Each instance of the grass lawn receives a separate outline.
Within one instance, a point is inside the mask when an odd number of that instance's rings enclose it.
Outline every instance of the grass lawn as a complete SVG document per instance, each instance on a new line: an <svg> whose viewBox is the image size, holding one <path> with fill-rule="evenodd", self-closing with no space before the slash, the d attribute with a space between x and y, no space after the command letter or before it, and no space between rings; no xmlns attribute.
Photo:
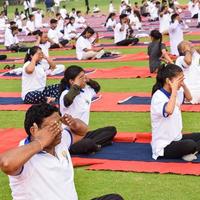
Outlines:
<svg viewBox="0 0 200 200"><path fill-rule="evenodd" d="M85 168L75 168L75 183L80 200L87 200L108 193L119 193L123 196L125 200L199 200L199 195L198 191L200 186L199 177L193 176L173 175L169 174L165 175L159 174L135 173L116 172L104 171L90 171ZM151 132L150 119L150 113L122 112L92 112L90 119L90 129L94 129L105 126L110 125L116 126L119 132ZM150 92L155 79L150 78L142 79L97 79L101 86L103 92ZM23 124L25 112L19 111L0 111L0 128L23 128ZM131 62L83 63L79 64L84 68L115 68L123 66L140 67L148 67L148 61L139 61L135 62ZM200 132L200 128L199 123L200 113L185 112L182 114L183 118L183 132ZM0 92L21 92L21 80L0 80ZM0 200L12 200L7 176L0 172ZM66 4L68 12L73 7L78 8L83 11L85 11L84 1L76 0L67 0L61 4ZM90 0L90 7L92 8L96 2L105 13L108 9L108 0ZM131 54L141 52L146 52L146 48L137 49L133 47L132 49L118 49L123 54ZM75 50L67 50L65 51L51 51L49 55L75 55ZM16 7L22 10L22 6L18 5L9 7L9 16L12 16ZM7 53L8 57L24 57L24 53ZM199 36L190 36L186 35L184 39L191 40L195 40L199 39ZM119 8L120 0L114 0L115 9ZM48 80L48 84L59 83L59 80ZM112 42L112 40L102 39L101 42ZM0 63L0 70L4 67L6 63ZM164 36L163 41L169 41L168 36ZM141 41L149 41L149 37L145 39L141 39ZM181 0L180 3L187 3L187 0ZM67 63L66 67L75 63ZM43 8L43 3L38 6ZM19 67L22 65L18 64L15 66ZM30 46L34 44L26 44ZM1 44L0 48L4 48ZM131 0L132 4L135 1Z"/></svg>

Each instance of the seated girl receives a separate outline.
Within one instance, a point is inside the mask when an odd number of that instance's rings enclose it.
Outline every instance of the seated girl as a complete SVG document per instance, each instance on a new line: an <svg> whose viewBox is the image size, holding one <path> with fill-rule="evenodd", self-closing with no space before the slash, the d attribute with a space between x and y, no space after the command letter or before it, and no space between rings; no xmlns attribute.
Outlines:
<svg viewBox="0 0 200 200"><path fill-rule="evenodd" d="M120 22L115 26L114 33L114 43L119 46L123 46L134 45L138 43L139 39L137 38L132 37L132 33L133 33L132 29L129 24L128 16L125 14L121 14L120 17Z"/></svg>
<svg viewBox="0 0 200 200"><path fill-rule="evenodd" d="M58 98L59 94L59 86L58 84L49 86L46 86L46 72L45 70L46 66L43 66L41 61L43 60L41 59L46 59L49 64L51 69L55 65L51 63L51 60L50 60L44 56L40 47L36 46L34 46L28 51L25 58L24 63L22 74L22 93L21 95L24 102L24 103L31 104L36 104L44 102L48 103L53 102Z"/></svg>
<svg viewBox="0 0 200 200"><path fill-rule="evenodd" d="M150 34L151 40L152 41L148 46L149 64L150 72L152 73L156 72L159 67L160 67L161 63L162 60L167 62L168 63L173 63L173 62L169 56L167 52L167 49L164 43L162 43L162 34L157 30L152 30Z"/></svg>
<svg viewBox="0 0 200 200"><path fill-rule="evenodd" d="M189 101L193 100L192 99L190 92L187 87L184 83L184 77L182 69L176 65L172 64L169 64L165 66L164 65L159 68L156 80L156 83L153 87L152 93L151 110L152 142L151 140L152 152L152 157L155 159L161 158L174 159L182 159L187 161L191 161L197 158L195 154L200 151L200 134L198 133L187 134L183 135L182 132L182 120L180 107L185 97Z"/></svg>
<svg viewBox="0 0 200 200"><path fill-rule="evenodd" d="M117 23L115 17L116 19L116 13L110 13L107 19L106 20L105 26L108 31L114 31L115 27Z"/></svg>
<svg viewBox="0 0 200 200"><path fill-rule="evenodd" d="M80 66L72 65L65 70L64 76L60 84L60 97L59 102L60 106L60 110L62 117L66 114L70 115L75 118L82 120L85 124L89 124L90 109L93 97L100 91L100 85L95 81L90 79L86 76L84 71ZM116 133L116 127L109 126L88 132L85 136L80 139L73 135L74 137L75 144L72 145L70 149L70 153L75 154L86 153L90 153L99 151L103 146L112 144L112 141Z"/></svg>
<svg viewBox="0 0 200 200"><path fill-rule="evenodd" d="M102 57L104 54L103 48L95 48L95 50L92 46L97 40L98 42L98 33L96 33L96 39L92 41L92 39L91 39L95 32L91 27L87 27L80 36L77 40L76 45L76 51L77 59L80 60L94 59L98 59Z"/></svg>

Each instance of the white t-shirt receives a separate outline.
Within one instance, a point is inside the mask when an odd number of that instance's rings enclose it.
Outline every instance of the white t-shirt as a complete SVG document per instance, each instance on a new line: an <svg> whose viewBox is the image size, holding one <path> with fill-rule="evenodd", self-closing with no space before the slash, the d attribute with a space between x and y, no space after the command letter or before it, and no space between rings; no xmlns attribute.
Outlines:
<svg viewBox="0 0 200 200"><path fill-rule="evenodd" d="M106 24L106 28L114 28L115 27L117 23L116 20L111 20L113 19L109 18Z"/></svg>
<svg viewBox="0 0 200 200"><path fill-rule="evenodd" d="M31 21L29 20L27 21L27 23L26 23L26 34L29 34L30 33L30 31L33 32L35 31L35 21ZM29 30L31 30L29 31Z"/></svg>
<svg viewBox="0 0 200 200"><path fill-rule="evenodd" d="M78 15L75 19L75 23L82 24L84 24L86 21L84 17L82 16L78 17Z"/></svg>
<svg viewBox="0 0 200 200"><path fill-rule="evenodd" d="M43 91L46 85L46 76L45 67L40 64L40 63L36 65L34 72L31 74L27 74L25 70L26 68L30 63L30 61L28 61L24 64L22 74L22 92L21 96L23 100L28 92L37 91Z"/></svg>
<svg viewBox="0 0 200 200"><path fill-rule="evenodd" d="M30 0L30 2L31 8L35 8L35 6L36 0Z"/></svg>
<svg viewBox="0 0 200 200"><path fill-rule="evenodd" d="M120 30L122 26L122 24L120 23L118 23L115 28L114 31L114 42L115 44L126 39L128 27L128 25L126 24L123 26L125 27L123 31L120 31Z"/></svg>
<svg viewBox="0 0 200 200"><path fill-rule="evenodd" d="M164 148L168 145L173 141L177 141L181 140L182 136L182 118L181 114L180 105L182 104L184 97L182 90L178 92L176 105L174 111L172 115L167 115L166 111L165 113L165 108L169 100L170 96L170 94L162 88L161 90L157 90L154 94L151 101L151 116L152 136L152 140L151 144L152 148L152 156L155 160L156 159L160 156L164 156Z"/></svg>
<svg viewBox="0 0 200 200"><path fill-rule="evenodd" d="M70 114L73 118L77 118L81 120L87 124L87 125L89 124L89 120L90 110L92 99L96 94L94 90L89 86L88 85L82 90L81 90L80 94L76 96L73 102L69 107L65 107L64 104L64 96L70 91L68 90L63 91L61 95L59 100L60 106L60 111L62 116L65 114Z"/></svg>
<svg viewBox="0 0 200 200"><path fill-rule="evenodd" d="M109 13L114 13L115 11L114 7L112 3L110 3L109 6Z"/></svg>
<svg viewBox="0 0 200 200"><path fill-rule="evenodd" d="M170 24L169 28L169 32L170 44L171 54L175 55L179 55L177 47L179 43L183 41L183 31L184 25L179 23L177 20L175 22Z"/></svg>
<svg viewBox="0 0 200 200"><path fill-rule="evenodd" d="M167 31L168 32L170 24L170 14L168 13L165 14L164 13L162 17L159 17L159 23L160 23L159 27L159 31L162 33Z"/></svg>
<svg viewBox="0 0 200 200"><path fill-rule="evenodd" d="M35 15L35 27L38 28L42 28L43 26L42 19L43 21L42 16L42 14L37 12L33 15Z"/></svg>
<svg viewBox="0 0 200 200"><path fill-rule="evenodd" d="M130 23L132 26L132 28L137 29L141 28L141 23L138 18L138 17L133 14L130 14L128 17L130 21Z"/></svg>
<svg viewBox="0 0 200 200"><path fill-rule="evenodd" d="M191 17L192 17L196 14L198 14L199 8L199 3L193 3L191 0L188 4L188 9L191 13Z"/></svg>
<svg viewBox="0 0 200 200"><path fill-rule="evenodd" d="M49 57L49 49L51 45L50 42L47 41L47 42L43 44L39 44L39 46L42 50L43 54L47 57Z"/></svg>
<svg viewBox="0 0 200 200"><path fill-rule="evenodd" d="M55 6L59 7L60 5L60 0L54 0Z"/></svg>
<svg viewBox="0 0 200 200"><path fill-rule="evenodd" d="M16 34L14 37L10 28L7 28L5 32L5 37L4 35L5 41L4 42L4 46L9 47L12 45L20 43L19 42L19 41Z"/></svg>
<svg viewBox="0 0 200 200"><path fill-rule="evenodd" d="M74 182L74 174L73 167L70 155L68 149L72 142L71 135L68 130L64 130L62 134L62 138L61 143L56 146L55 150L57 157L43 151L31 157L25 164L23 170L20 175L14 176L9 176L10 185L12 192L13 200L64 200L78 200ZM28 139L21 141L20 146L25 145L28 143Z"/></svg>
<svg viewBox="0 0 200 200"><path fill-rule="evenodd" d="M86 49L91 49L92 47L91 42L90 40L85 38L82 36L80 36L77 41L76 44L76 51L77 59L81 60L85 51L83 50Z"/></svg>
<svg viewBox="0 0 200 200"><path fill-rule="evenodd" d="M6 26L6 18L4 17L0 17L0 30L5 30Z"/></svg>
<svg viewBox="0 0 200 200"><path fill-rule="evenodd" d="M191 102L195 104L198 103L200 103L200 78L199 80L200 74L200 55L199 53L195 51L192 56L192 62L190 66L187 65L184 60L184 56L179 56L176 61L176 65L180 66L182 69L184 74L185 80L184 80L191 93L192 97L192 101Z"/></svg>
<svg viewBox="0 0 200 200"><path fill-rule="evenodd" d="M67 14L67 10L65 8L61 8L60 11L60 13L63 19L65 19Z"/></svg>
<svg viewBox="0 0 200 200"><path fill-rule="evenodd" d="M24 4L24 10L26 10L31 7L31 5L29 1L24 0L23 6Z"/></svg>
<svg viewBox="0 0 200 200"><path fill-rule="evenodd" d="M62 18L58 20L57 29L58 31L62 31L64 28L64 20Z"/></svg>
<svg viewBox="0 0 200 200"><path fill-rule="evenodd" d="M49 29L48 34L48 38L52 40L54 43L58 44L59 42L59 38L60 40L63 36L63 34L58 30L56 29L52 30L54 29Z"/></svg>
<svg viewBox="0 0 200 200"><path fill-rule="evenodd" d="M64 39L71 40L71 39L76 37L77 34L73 32L76 32L76 29L75 24L71 24L69 23L66 27L65 25L64 32Z"/></svg>

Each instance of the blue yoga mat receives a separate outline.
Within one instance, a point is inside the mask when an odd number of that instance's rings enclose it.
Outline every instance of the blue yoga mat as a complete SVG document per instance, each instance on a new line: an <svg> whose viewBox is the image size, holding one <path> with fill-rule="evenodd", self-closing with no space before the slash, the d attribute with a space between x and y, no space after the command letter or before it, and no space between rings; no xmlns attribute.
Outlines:
<svg viewBox="0 0 200 200"><path fill-rule="evenodd" d="M129 98L121 101L119 102L118 103L118 104L125 105L133 104L140 105L140 104L145 105L150 105L151 103L151 97L143 97L133 96Z"/></svg>
<svg viewBox="0 0 200 200"><path fill-rule="evenodd" d="M21 97L0 97L0 105L7 105L14 104L15 105L24 104L23 99L22 101ZM98 96L96 96L92 98L92 102L95 101L99 100L101 98Z"/></svg>
<svg viewBox="0 0 200 200"><path fill-rule="evenodd" d="M80 157L85 158L104 159L113 160L132 161L138 161L151 162L155 162L155 161L152 157L152 152L151 145L148 143L114 143L113 145L104 147L101 151L96 153L97 154L85 155L77 155ZM157 159L156 162L187 162L180 159ZM193 161L193 162L198 163L200 162L200 157L199 155L198 159Z"/></svg>

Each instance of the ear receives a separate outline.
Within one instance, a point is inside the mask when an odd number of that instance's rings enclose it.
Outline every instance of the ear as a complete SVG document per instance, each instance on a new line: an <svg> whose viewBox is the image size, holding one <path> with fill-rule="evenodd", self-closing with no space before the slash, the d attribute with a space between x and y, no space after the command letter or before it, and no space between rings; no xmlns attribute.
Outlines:
<svg viewBox="0 0 200 200"><path fill-rule="evenodd" d="M73 85L74 83L74 82L71 78L69 81L70 85Z"/></svg>
<svg viewBox="0 0 200 200"><path fill-rule="evenodd" d="M169 78L166 78L166 82L168 85L170 81Z"/></svg>
<svg viewBox="0 0 200 200"><path fill-rule="evenodd" d="M30 131L31 135L34 136L36 135L34 134L38 131L38 127L36 123L35 123L31 126Z"/></svg>

